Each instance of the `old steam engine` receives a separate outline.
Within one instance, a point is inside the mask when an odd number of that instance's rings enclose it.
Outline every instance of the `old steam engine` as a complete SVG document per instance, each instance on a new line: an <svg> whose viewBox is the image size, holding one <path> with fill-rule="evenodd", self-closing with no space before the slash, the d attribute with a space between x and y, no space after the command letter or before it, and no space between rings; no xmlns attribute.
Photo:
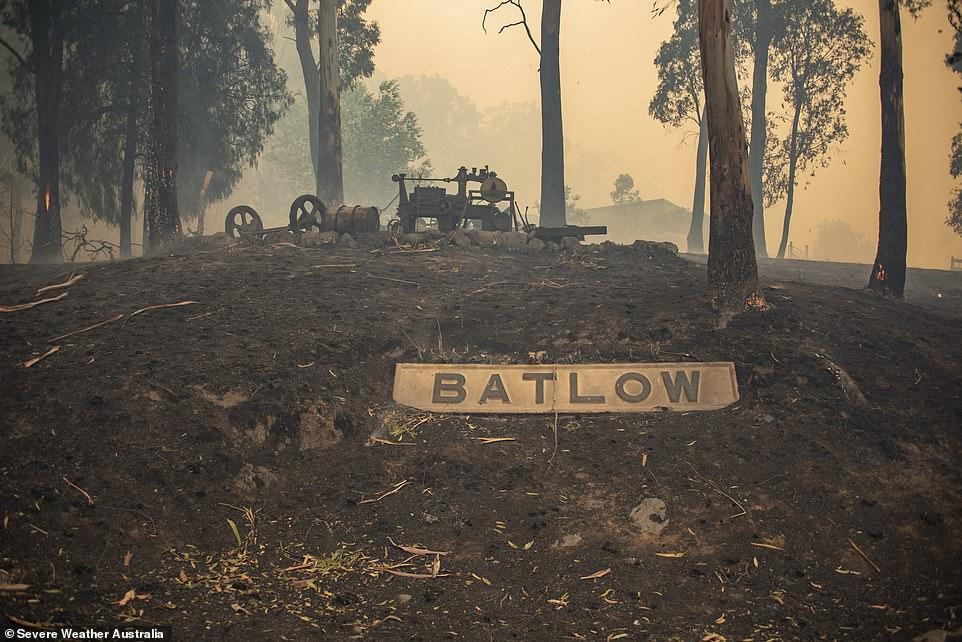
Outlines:
<svg viewBox="0 0 962 642"><path fill-rule="evenodd" d="M440 232L448 232L475 222L483 231L509 231L523 227L517 212L514 191L508 191L505 182L486 166L480 170L472 168L470 172L462 165L454 178L433 178L409 177L404 174L395 174L391 179L399 185L397 218L389 226L399 228L403 234L417 231L419 219L435 219ZM456 194L448 194L444 187L420 185L425 182L456 182L459 189ZM470 182L480 183L479 189L467 189ZM414 182L413 191L409 194L407 185ZM504 210L498 207L505 203Z"/></svg>

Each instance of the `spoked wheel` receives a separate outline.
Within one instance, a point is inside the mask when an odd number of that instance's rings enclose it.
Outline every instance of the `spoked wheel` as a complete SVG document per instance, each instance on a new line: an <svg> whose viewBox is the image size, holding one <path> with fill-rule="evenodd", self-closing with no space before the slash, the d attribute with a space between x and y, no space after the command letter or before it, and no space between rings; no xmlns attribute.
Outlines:
<svg viewBox="0 0 962 642"><path fill-rule="evenodd" d="M261 219L257 212L251 207L246 205L243 205L232 208L226 217L225 226L225 232L230 237L238 238L245 235L259 232L263 230L263 224Z"/></svg>
<svg viewBox="0 0 962 642"><path fill-rule="evenodd" d="M319 231L321 230L321 220L325 207L323 203L316 196L308 194L299 197L293 201L290 211L290 228L294 233L305 231L309 231L315 228Z"/></svg>

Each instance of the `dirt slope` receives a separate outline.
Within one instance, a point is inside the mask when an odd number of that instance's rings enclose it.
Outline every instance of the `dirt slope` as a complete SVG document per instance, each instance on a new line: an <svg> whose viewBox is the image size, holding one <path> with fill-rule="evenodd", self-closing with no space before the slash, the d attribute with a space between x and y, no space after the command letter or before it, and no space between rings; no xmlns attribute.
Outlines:
<svg viewBox="0 0 962 642"><path fill-rule="evenodd" d="M636 249L534 254L452 248L420 253L265 246L90 266L62 300L0 316L0 585L27 584L26 590L0 590L0 613L38 625L134 622L171 624L180 639L378 638L383 639L908 639L928 631L958 628L956 609L962 602L962 475L958 466L962 412L962 324L911 304L882 301L856 290L786 283L767 284L773 311L743 315L726 330L714 330L703 294L703 268L671 255ZM549 362L735 361L743 400L725 411L676 415L486 417L429 416L393 407L390 398L393 367L397 361L521 362L542 350ZM69 277L63 268L0 270L0 304L34 301L37 288ZM843 389L832 367L844 369L865 396ZM51 339L122 314L123 319L52 343ZM61 349L27 369L21 364L52 346ZM145 307L185 301L194 304L130 314ZM485 445L481 437L515 437ZM138 597L119 605L130 588Z"/></svg>

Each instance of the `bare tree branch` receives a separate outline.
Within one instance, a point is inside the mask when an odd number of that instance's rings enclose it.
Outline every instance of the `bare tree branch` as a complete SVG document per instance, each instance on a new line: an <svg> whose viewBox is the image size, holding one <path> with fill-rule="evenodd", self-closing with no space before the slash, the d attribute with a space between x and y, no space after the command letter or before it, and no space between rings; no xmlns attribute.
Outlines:
<svg viewBox="0 0 962 642"><path fill-rule="evenodd" d="M485 10L482 20L482 29L487 34L485 22L489 13L495 12L505 5L511 5L517 7L521 15L521 19L518 22L507 24L501 27L498 33L502 33L506 28L517 26L523 26L526 32L528 38L531 43L540 57L541 55L541 49L535 40L527 22L526 15L520 0L504 0L495 7Z"/></svg>

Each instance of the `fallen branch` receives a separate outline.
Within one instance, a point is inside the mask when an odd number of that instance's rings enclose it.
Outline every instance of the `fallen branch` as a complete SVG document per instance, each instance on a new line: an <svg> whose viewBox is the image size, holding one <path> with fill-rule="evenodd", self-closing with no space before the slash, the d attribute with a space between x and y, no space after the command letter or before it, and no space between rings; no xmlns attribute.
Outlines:
<svg viewBox="0 0 962 642"><path fill-rule="evenodd" d="M88 506L94 506L94 500L89 493L77 485L72 482L64 476L62 478L65 483L79 492L86 498Z"/></svg>
<svg viewBox="0 0 962 642"><path fill-rule="evenodd" d="M29 368L44 359L54 354L60 350L60 346L52 346L48 351L43 354L29 359L23 362L23 368Z"/></svg>
<svg viewBox="0 0 962 642"><path fill-rule="evenodd" d="M728 499L737 507L742 511L740 513L730 516L730 518L736 518L747 514L747 512L743 506L735 499L720 489L716 483L700 474L696 468L691 463L686 461L690 468L694 471L696 475L717 492Z"/></svg>
<svg viewBox="0 0 962 642"><path fill-rule="evenodd" d="M331 268L356 268L358 264L319 264L317 265L312 265L311 267L312 269Z"/></svg>
<svg viewBox="0 0 962 642"><path fill-rule="evenodd" d="M152 310L178 307L195 304L199 302L193 301L182 301L182 302L154 305L139 309L129 315L128 320L133 317Z"/></svg>
<svg viewBox="0 0 962 642"><path fill-rule="evenodd" d="M116 321L124 317L123 313L118 313L118 314L106 320L81 329L64 334L49 340L48 343L53 343L60 340L87 332Z"/></svg>
<svg viewBox="0 0 962 642"><path fill-rule="evenodd" d="M368 273L367 276L370 278L392 282L411 285L419 285L419 283L412 281L379 276Z"/></svg>
<svg viewBox="0 0 962 642"><path fill-rule="evenodd" d="M856 545L852 539L849 539L849 542L856 552L878 573L881 574L881 570L879 566L867 556L867 555L860 547Z"/></svg>
<svg viewBox="0 0 962 642"><path fill-rule="evenodd" d="M511 437L478 437L480 438L473 438L478 441L483 445L502 442L517 441L517 438Z"/></svg>
<svg viewBox="0 0 962 642"><path fill-rule="evenodd" d="M396 485L391 489L383 493L377 497L373 499L362 500L357 503L362 504L378 502L388 496L392 495L396 493L402 488L406 485L410 483L410 480L404 480Z"/></svg>
<svg viewBox="0 0 962 642"><path fill-rule="evenodd" d="M17 304L9 306L5 305L0 305L0 313L6 313L15 312L32 308L38 305L57 301L61 300L67 296L68 292L64 292L57 296L40 300L29 303Z"/></svg>
<svg viewBox="0 0 962 642"><path fill-rule="evenodd" d="M815 352L814 355L818 358L823 361L829 371L833 373L847 398L859 405L868 405L867 400L857 384L851 376L840 366L826 356Z"/></svg>
<svg viewBox="0 0 962 642"><path fill-rule="evenodd" d="M51 291L66 288L86 278L86 273L82 273L73 275L66 281L62 283L46 286L38 289L36 293L38 295Z"/></svg>

